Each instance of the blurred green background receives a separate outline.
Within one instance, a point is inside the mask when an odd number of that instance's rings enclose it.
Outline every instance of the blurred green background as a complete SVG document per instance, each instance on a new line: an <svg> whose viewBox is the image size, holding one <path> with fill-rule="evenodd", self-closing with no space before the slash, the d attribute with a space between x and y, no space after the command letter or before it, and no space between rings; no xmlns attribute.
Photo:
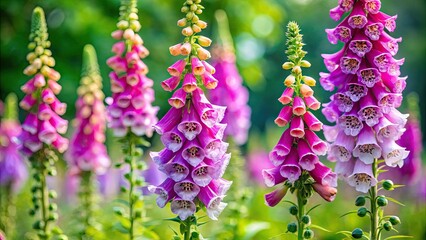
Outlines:
<svg viewBox="0 0 426 240"><path fill-rule="evenodd" d="M272 129L273 121L281 107L276 100L281 94L283 87L282 82L286 75L280 65L287 59L284 55L285 45L284 33L287 22L293 20L298 22L304 35L305 48L308 52L306 59L312 63L312 67L304 73L318 79L318 73L326 70L319 54L336 52L342 45L331 45L327 40L324 28L335 28L337 24L328 17L329 9L337 5L337 0L206 0L202 2L206 8L201 18L210 24L203 34L216 40L216 24L214 20L214 11L222 8L228 13L231 31L236 46L238 67L250 92L250 105L252 109L252 119L251 140L263 145L249 144L244 147L244 152L249 153L257 149L271 149L279 135ZM34 7L38 5L45 9L49 30L49 38L52 43L51 49L56 60L56 70L60 72L62 77L59 83L64 87L58 99L68 103L68 108L65 118L71 121L75 112L76 89L80 79L82 49L85 44L90 43L94 45L97 51L106 95L110 95L108 75L110 71L105 62L112 54L110 50L114 41L109 34L114 30L118 14L119 0L53 0L33 1L15 0L0 2L1 35L1 47L0 98L4 99L9 92L15 92L21 100L23 94L18 88L29 79L22 72L27 65L26 57L31 14ZM159 117L163 116L169 107L166 100L171 94L162 90L159 83L168 77L166 69L177 59L168 53L168 47L181 41L180 28L176 26L176 21L181 18L180 8L183 1L140 0L138 5L142 29L140 33L151 53L144 61L150 69L148 76L154 80L156 93L155 105L160 106ZM421 119L426 119L426 101L422 101L426 92L426 69L425 65L426 47L426 1L422 0L403 1L399 0L383 0L381 10L391 15L398 14L397 29L391 36L403 38L397 58L406 57L405 63L401 70L403 76L408 75L406 93L417 92L420 98ZM270 224L267 230L250 239L291 239L282 234L287 224L291 219L285 207L268 208L263 204L262 195L266 191L253 185L253 198L248 202L249 217L243 220L248 223L266 221ZM356 226L366 224L366 220L353 216L337 220L337 216L356 208L352 204L355 194L349 190L343 190L334 203L320 208L314 213L313 221L321 224L334 232L341 230L351 230ZM396 191L395 195L404 196L405 201L410 201L401 213L401 217L405 222L400 233L418 236L414 239L426 239L425 226L425 203L415 197L415 186ZM22 194L18 206L18 217L22 218L19 226L25 231L30 229L31 220L25 213L25 206L30 202L29 195ZM318 86L314 89L319 100L326 101L330 94ZM342 239L333 233L318 232L318 239ZM168 208L158 211L151 211L160 218L173 216ZM221 226L220 220L217 224L210 223L200 230L210 232ZM109 149L114 158L119 156L120 149L114 149L110 144ZM174 223L160 223L163 234L173 234L164 226ZM70 213L72 206L63 203L64 213ZM398 212L400 208L391 205L389 212ZM349 188L345 183L341 183L340 189ZM426 121L422 121L422 129L426 129ZM316 197L313 202L323 202ZM61 222L66 223L67 215Z"/></svg>

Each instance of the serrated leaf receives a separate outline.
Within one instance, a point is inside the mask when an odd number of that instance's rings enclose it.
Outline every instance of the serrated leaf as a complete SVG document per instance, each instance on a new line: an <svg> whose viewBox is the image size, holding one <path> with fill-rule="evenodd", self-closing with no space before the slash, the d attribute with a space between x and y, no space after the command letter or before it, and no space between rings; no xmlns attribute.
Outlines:
<svg viewBox="0 0 426 240"><path fill-rule="evenodd" d="M344 214L339 217L341 218L345 216L350 214L357 213L357 210L353 210L355 211L351 211Z"/></svg>
<svg viewBox="0 0 426 240"><path fill-rule="evenodd" d="M253 238L257 233L270 227L270 224L266 222L255 222L248 224L245 228L245 234L242 239L243 240L248 240L253 239Z"/></svg>
<svg viewBox="0 0 426 240"><path fill-rule="evenodd" d="M383 240L393 239L408 238L415 238L413 236L401 235L396 235L394 236L388 237Z"/></svg>
<svg viewBox="0 0 426 240"><path fill-rule="evenodd" d="M314 206L307 211L306 214L307 215L313 210L321 205L322 204L318 204Z"/></svg>
<svg viewBox="0 0 426 240"><path fill-rule="evenodd" d="M387 196L386 198L390 201L391 201L399 205L404 206L406 206L404 204L400 202L393 198Z"/></svg>
<svg viewBox="0 0 426 240"><path fill-rule="evenodd" d="M313 228L314 228L327 232L331 232L331 231L320 226L313 224L312 224L308 227Z"/></svg>

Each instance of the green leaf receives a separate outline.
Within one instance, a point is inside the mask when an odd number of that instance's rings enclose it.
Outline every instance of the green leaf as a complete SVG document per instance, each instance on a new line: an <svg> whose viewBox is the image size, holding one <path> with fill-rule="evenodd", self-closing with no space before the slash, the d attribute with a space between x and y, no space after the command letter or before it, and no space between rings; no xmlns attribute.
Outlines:
<svg viewBox="0 0 426 240"><path fill-rule="evenodd" d="M123 226L121 222L116 222L115 224L114 222L113 229L118 231L124 234L128 234L129 233L129 229L124 226Z"/></svg>
<svg viewBox="0 0 426 240"><path fill-rule="evenodd" d="M313 224L312 224L308 227L317 229L327 232L331 232L331 231L320 226Z"/></svg>
<svg viewBox="0 0 426 240"><path fill-rule="evenodd" d="M245 227L245 234L242 239L243 240L248 240L253 239L253 238L257 233L270 227L270 224L266 222L255 222L251 223L246 226Z"/></svg>
<svg viewBox="0 0 426 240"><path fill-rule="evenodd" d="M406 206L404 204L398 201L393 198L387 196L386 198L390 201L391 201L399 205L404 206Z"/></svg>
<svg viewBox="0 0 426 240"><path fill-rule="evenodd" d="M174 218L170 218L166 219L163 220L171 221L179 223L182 221L177 217Z"/></svg>
<svg viewBox="0 0 426 240"><path fill-rule="evenodd" d="M128 207L130 206L128 205L130 205L128 201L123 199L116 199L113 201L124 205Z"/></svg>
<svg viewBox="0 0 426 240"><path fill-rule="evenodd" d="M297 207L297 203L296 205L294 202L286 200L283 200L285 201L281 201L284 202L289 203Z"/></svg>
<svg viewBox="0 0 426 240"><path fill-rule="evenodd" d="M205 221L207 222L198 223L197 226L201 226L209 222L210 221Z"/></svg>
<svg viewBox="0 0 426 240"><path fill-rule="evenodd" d="M396 236L392 236L384 239L384 240L393 239L409 238L413 238L413 236L401 235L394 235Z"/></svg>
<svg viewBox="0 0 426 240"><path fill-rule="evenodd" d="M321 205L322 204L318 204L314 206L307 211L306 214L307 215L313 210Z"/></svg>
<svg viewBox="0 0 426 240"><path fill-rule="evenodd" d="M344 214L339 217L341 218L345 216L350 214L357 213L357 210L353 210L355 211L351 211Z"/></svg>
<svg viewBox="0 0 426 240"><path fill-rule="evenodd" d="M146 228L143 234L143 239L147 239L148 240L148 239L153 240L159 240L160 238L154 231L147 229Z"/></svg>

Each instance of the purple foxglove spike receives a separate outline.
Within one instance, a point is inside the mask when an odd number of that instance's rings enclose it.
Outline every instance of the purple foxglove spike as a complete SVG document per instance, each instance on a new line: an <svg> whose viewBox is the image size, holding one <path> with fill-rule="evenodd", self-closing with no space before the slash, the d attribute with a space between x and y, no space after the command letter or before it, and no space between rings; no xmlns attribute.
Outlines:
<svg viewBox="0 0 426 240"><path fill-rule="evenodd" d="M202 62L196 57L192 57L191 60L191 65L192 71L194 75L201 75L205 73L205 68Z"/></svg>
<svg viewBox="0 0 426 240"><path fill-rule="evenodd" d="M223 210L226 206L228 204L221 202L224 196L220 196L215 193L211 188L207 186L208 187L202 187L200 191L200 193L198 197L202 203L206 206L207 210L207 214L211 220L218 220L218 217Z"/></svg>
<svg viewBox="0 0 426 240"><path fill-rule="evenodd" d="M397 166L401 168L402 167L404 163L404 159L408 156L410 152L405 149L406 148L400 146L393 140L387 140L380 144L383 150L383 151L382 155L385 161L386 165L390 166L391 167L395 167Z"/></svg>
<svg viewBox="0 0 426 240"><path fill-rule="evenodd" d="M24 130L20 136L20 139L25 139L25 141L21 143L23 143L23 147L30 151L25 151L26 155L28 153L29 156L33 154L32 153L36 152L42 148L43 144L39 139L37 135L36 134L32 134L29 132L25 131L25 129L22 130Z"/></svg>
<svg viewBox="0 0 426 240"><path fill-rule="evenodd" d="M320 139L313 131L306 129L305 132L305 137L312 151L317 155L323 156L324 155L327 153L328 147L327 143Z"/></svg>
<svg viewBox="0 0 426 240"><path fill-rule="evenodd" d="M337 122L340 114L340 110L339 112L337 104L332 101L331 102L323 104L323 108L321 111L327 120L327 121L332 122Z"/></svg>
<svg viewBox="0 0 426 240"><path fill-rule="evenodd" d="M134 65L139 65L138 68L145 68L141 66L139 62L141 61L138 54L134 51L129 51L131 52L127 52L125 56L127 63L129 67L134 67Z"/></svg>
<svg viewBox="0 0 426 240"><path fill-rule="evenodd" d="M63 137L58 134L56 138L57 139L53 141L52 144L58 151L60 153L64 153L68 148L69 144L69 140Z"/></svg>
<svg viewBox="0 0 426 240"><path fill-rule="evenodd" d="M53 113L55 115L57 114L53 112L49 105L45 103L41 103L39 106L38 118L41 120L48 120L52 117Z"/></svg>
<svg viewBox="0 0 426 240"><path fill-rule="evenodd" d="M62 86L57 83L56 81L52 80L48 80L48 87L53 90L51 91L56 95L60 93L62 89Z"/></svg>
<svg viewBox="0 0 426 240"><path fill-rule="evenodd" d="M201 163L200 165L194 168L191 174L191 176L194 182L201 187L204 187L208 185L214 178L214 177L218 175L217 173L218 171L216 167L214 166Z"/></svg>
<svg viewBox="0 0 426 240"><path fill-rule="evenodd" d="M303 121L301 117L294 117L291 122L290 125L290 135L293 137L298 138L302 138L305 136L305 132L304 125Z"/></svg>
<svg viewBox="0 0 426 240"><path fill-rule="evenodd" d="M377 105L377 101L374 97L371 93L369 94L368 94L359 101L360 109L358 112L359 118L364 121L367 125L371 127L375 125L379 122L379 118L383 116L383 114L381 110Z"/></svg>
<svg viewBox="0 0 426 240"><path fill-rule="evenodd" d="M330 73L325 73L321 72L319 73L320 77L319 81L321 85L324 89L324 90L329 91L333 91L335 87L335 86L330 80ZM334 71L340 71L341 74L341 69L339 68L335 68Z"/></svg>
<svg viewBox="0 0 426 240"><path fill-rule="evenodd" d="M362 121L358 116L357 111L358 110L354 108L350 113L342 114L344 115L340 116L337 122L340 129L344 130L345 134L352 136L357 136L360 132L364 125L363 125Z"/></svg>
<svg viewBox="0 0 426 240"><path fill-rule="evenodd" d="M330 147L329 155L331 155L336 158L337 161L345 162L350 160L352 157L352 150L354 149L355 143L355 138L351 136L346 135L345 133L340 131L337 136L337 137L334 142Z"/></svg>
<svg viewBox="0 0 426 240"><path fill-rule="evenodd" d="M321 105L319 101L313 96L308 96L310 97L305 97L303 98L305 103L308 108L313 110L317 110L319 109Z"/></svg>
<svg viewBox="0 0 426 240"><path fill-rule="evenodd" d="M358 56L351 52L347 52L347 55L341 58L339 66L340 66L342 72L346 74L356 74L359 68L361 61L361 60Z"/></svg>
<svg viewBox="0 0 426 240"><path fill-rule="evenodd" d="M183 107L184 106L186 102L186 99L187 93L181 88L174 92L172 96L168 101L169 104L173 107L178 109Z"/></svg>
<svg viewBox="0 0 426 240"><path fill-rule="evenodd" d="M331 19L335 20L333 21L338 21L342 16L345 12L346 11L339 6L336 6L336 7L330 10L329 14Z"/></svg>
<svg viewBox="0 0 426 240"><path fill-rule="evenodd" d="M333 91L334 87L338 87L339 89L345 85L349 81L353 78L353 75L348 74L344 73L340 67L336 66L338 68L334 69L331 73L320 73L321 79L320 77L320 82L324 89L328 91Z"/></svg>
<svg viewBox="0 0 426 240"><path fill-rule="evenodd" d="M375 179L373 174L372 171L372 166L368 164L366 164L362 161L356 161L355 164L353 172L348 178L347 180L349 185L354 186L357 191L367 193L369 189L377 184L377 179Z"/></svg>
<svg viewBox="0 0 426 240"><path fill-rule="evenodd" d="M381 1L379 0L366 0L364 3L364 7L367 12L368 13L372 14L376 14L379 13L381 6Z"/></svg>
<svg viewBox="0 0 426 240"><path fill-rule="evenodd" d="M347 85L347 89L346 94L353 102L357 102L363 97L367 95L367 92L368 90L366 86L362 84L354 83L350 83Z"/></svg>
<svg viewBox="0 0 426 240"><path fill-rule="evenodd" d="M218 195L221 196L225 196L232 184L232 181L229 181L222 178L218 178L220 179L216 179L212 180L210 184L208 185L210 189Z"/></svg>
<svg viewBox="0 0 426 240"><path fill-rule="evenodd" d="M292 116L292 107L290 106L286 106L282 108L278 116L275 120L274 122L279 126L282 127L286 126L289 122Z"/></svg>
<svg viewBox="0 0 426 240"><path fill-rule="evenodd" d="M204 86L208 89L214 89L216 88L218 84L218 80L211 74L207 72L205 72L202 76L201 74L201 79L203 83Z"/></svg>
<svg viewBox="0 0 426 240"><path fill-rule="evenodd" d="M264 199L265 197L265 204L270 207L273 207L280 203L286 194L288 190L288 187L284 185L282 186L281 186L275 190L269 193L265 194Z"/></svg>
<svg viewBox="0 0 426 240"><path fill-rule="evenodd" d="M171 92L172 91L175 89L176 89L180 82L180 77L173 76L161 82L161 85L164 90L167 91Z"/></svg>
<svg viewBox="0 0 426 240"><path fill-rule="evenodd" d="M215 67L214 67L207 62L205 61L201 61L205 68L206 72L209 72L211 74L215 74L216 70Z"/></svg>
<svg viewBox="0 0 426 240"><path fill-rule="evenodd" d="M171 108L164 116L162 119L157 122L158 123L154 125L154 128L158 134L162 135L167 132L171 131L181 120L181 114L182 110L180 109L175 108Z"/></svg>
<svg viewBox="0 0 426 240"><path fill-rule="evenodd" d="M398 124L401 129L406 125L409 114L403 114L396 109L391 109L391 111L389 113L385 114L385 116L389 121L393 123Z"/></svg>
<svg viewBox="0 0 426 240"><path fill-rule="evenodd" d="M370 52L373 47L373 45L364 34L359 34L354 37L349 44L349 49L359 57L363 57L369 52Z"/></svg>
<svg viewBox="0 0 426 240"><path fill-rule="evenodd" d="M47 144L52 144L52 142L56 140L56 139L59 135L57 134L56 129L48 122L50 121L41 121L38 131L38 136L41 142L43 142Z"/></svg>
<svg viewBox="0 0 426 240"><path fill-rule="evenodd" d="M366 164L372 164L374 161L374 159L379 158L381 155L382 148L377 144L377 140L376 139L375 134L372 128L368 126L364 126L364 127L361 131L358 136L358 139L355 147L353 151L353 156L359 158L359 161L360 160Z"/></svg>
<svg viewBox="0 0 426 240"><path fill-rule="evenodd" d="M287 87L283 92L281 96L278 100L280 102L284 105L291 103L293 99L294 89L290 87Z"/></svg>
<svg viewBox="0 0 426 240"><path fill-rule="evenodd" d="M32 94L27 94L29 95L25 95L23 99L21 100L20 104L19 104L21 108L28 111L29 110L34 106L37 101Z"/></svg>
<svg viewBox="0 0 426 240"><path fill-rule="evenodd" d="M169 177L176 182L180 182L188 176L190 171L185 160L181 157L181 156L177 155L176 156L172 161L168 163L163 165L163 166L160 170L162 171Z"/></svg>
<svg viewBox="0 0 426 240"><path fill-rule="evenodd" d="M186 65L186 64L185 60L182 59L177 61L172 65L171 65L167 70L171 76L174 76L179 77L184 69Z"/></svg>
<svg viewBox="0 0 426 240"><path fill-rule="evenodd" d="M111 87L111 91L114 93L120 93L124 91L126 87L126 78L124 77L119 78L115 72L111 72L109 75Z"/></svg>
<svg viewBox="0 0 426 240"><path fill-rule="evenodd" d="M386 140L396 140L400 138L404 131L404 129L401 129L399 125L391 122L385 117L381 117L378 124L374 126L374 128L378 142L381 143L385 141Z"/></svg>
<svg viewBox="0 0 426 240"><path fill-rule="evenodd" d="M39 121L36 114L32 113L29 113L26 118L23 124L22 125L22 129L25 131L30 133L31 134L36 134L38 129Z"/></svg>
<svg viewBox="0 0 426 240"><path fill-rule="evenodd" d="M217 123L221 122L224 118L225 116L225 112L227 108L226 106L212 105L214 110L216 111L218 115L217 122ZM214 126L213 124L212 128Z"/></svg>
<svg viewBox="0 0 426 240"><path fill-rule="evenodd" d="M23 85L22 85L20 89L22 89L20 90L26 94L31 94L35 91L36 87L34 85L34 78L32 78Z"/></svg>
<svg viewBox="0 0 426 240"><path fill-rule="evenodd" d="M33 83L35 87L39 88L44 86L46 85L46 81L44 76L41 74L36 74L34 77L34 83Z"/></svg>
<svg viewBox="0 0 426 240"><path fill-rule="evenodd" d="M297 150L299 157L299 164L302 169L309 171L313 170L315 168L315 164L319 162L319 158L312 152L309 146L303 139L299 140L297 146Z"/></svg>
<svg viewBox="0 0 426 240"><path fill-rule="evenodd" d="M356 29L361 29L367 24L367 20L368 21L363 8L362 5L357 2L354 6L352 11L348 19L348 23L351 28Z"/></svg>
<svg viewBox="0 0 426 240"><path fill-rule="evenodd" d="M182 88L186 93L190 93L197 89L197 80L193 74L189 73L187 73L184 77L183 81Z"/></svg>
<svg viewBox="0 0 426 240"><path fill-rule="evenodd" d="M200 164L203 160L205 156L204 150L201 147L197 140L196 139L191 141L187 141L184 147L183 146L182 156L188 163L194 167L195 167Z"/></svg>
<svg viewBox="0 0 426 240"><path fill-rule="evenodd" d="M321 54L321 57L325 60L323 60L326 67L328 71L332 72L333 71L338 67L341 60L345 55L345 49L343 49L333 54Z"/></svg>
<svg viewBox="0 0 426 240"><path fill-rule="evenodd" d="M329 42L333 44L337 44L338 40L342 41L340 42L346 43L352 38L353 32L354 31L349 25L347 22L348 21L343 21L343 22L333 29L327 29L325 30L327 34Z"/></svg>
<svg viewBox="0 0 426 240"><path fill-rule="evenodd" d="M198 194L200 191L200 187L190 180L185 180L175 183L174 188L173 188L175 192L180 198L184 200L188 200L192 201Z"/></svg>
<svg viewBox="0 0 426 240"><path fill-rule="evenodd" d="M350 97L344 93L340 92L338 92L333 95L332 94L331 101L332 101L336 104L339 111L344 112L350 112L352 109L354 104Z"/></svg>
<svg viewBox="0 0 426 240"><path fill-rule="evenodd" d="M140 58L144 58L148 56L149 54L149 50L147 49L142 45L133 45L132 50L132 51L136 52L139 56Z"/></svg>
<svg viewBox="0 0 426 240"><path fill-rule="evenodd" d="M158 196L156 200L157 205L161 208L162 208L172 199L177 195L173 189L175 182L169 178L168 178L162 183L157 187L152 185L148 185L148 190L152 193L157 194Z"/></svg>
<svg viewBox="0 0 426 240"><path fill-rule="evenodd" d="M218 123L219 124L215 124L212 128L209 128L207 129L209 133L217 139L223 139L225 132L226 129L228 124Z"/></svg>
<svg viewBox="0 0 426 240"><path fill-rule="evenodd" d="M210 128L214 126L215 124L220 122L222 116L223 119L224 109L222 108L215 108L206 98L204 94L201 89L198 88L198 89L193 92L193 95L192 102L201 120L206 126Z"/></svg>
<svg viewBox="0 0 426 240"><path fill-rule="evenodd" d="M229 145L228 143L224 142L219 139L217 139L210 135L204 127L201 132L198 136L198 139L201 145L204 149L206 156L207 157L216 160L223 156L224 153L226 152Z"/></svg>
<svg viewBox="0 0 426 240"><path fill-rule="evenodd" d="M396 27L396 23L397 15L393 16L390 16L384 13L380 12L376 14L371 14L369 15L374 22L378 22L382 23L389 32L393 32L394 31Z"/></svg>
<svg viewBox="0 0 426 240"><path fill-rule="evenodd" d="M174 152L166 148L165 148L159 152L150 152L150 156L154 163L161 166L169 162L174 156L175 155ZM179 154L178 152L177 154Z"/></svg>
<svg viewBox="0 0 426 240"><path fill-rule="evenodd" d="M378 22L371 22L369 21L366 26L364 31L365 35L371 39L372 41L376 41L379 40L381 34L383 34L383 31L384 27L382 23Z"/></svg>
<svg viewBox="0 0 426 240"><path fill-rule="evenodd" d="M117 73L123 73L127 71L127 63L126 59L119 56L112 56L114 57L110 57L107 61L107 65Z"/></svg>
<svg viewBox="0 0 426 240"><path fill-rule="evenodd" d="M297 180L298 180L301 175L301 169L298 163L299 161L299 157L296 149L293 149L290 153L286 158L283 165L281 166L280 170L280 174L285 178L291 183L293 183Z"/></svg>
<svg viewBox="0 0 426 240"><path fill-rule="evenodd" d="M337 189L333 187L323 185L318 183L315 183L312 185L314 190L315 191L325 200L329 202L335 201L334 200L337 193Z"/></svg>
<svg viewBox="0 0 426 240"><path fill-rule="evenodd" d="M346 12L350 11L352 8L354 4L355 0L339 0L338 3L339 3L338 7L339 7Z"/></svg>
<svg viewBox="0 0 426 240"><path fill-rule="evenodd" d="M402 102L402 94L398 93L391 93L387 91L384 87L385 86L378 85L377 87L373 88L373 92L377 99L378 105L383 113L389 113L393 108L397 108L401 106Z"/></svg>
<svg viewBox="0 0 426 240"><path fill-rule="evenodd" d="M127 76L126 77L126 83L131 86L133 87L140 84L142 82L140 74L134 71L130 71L129 69Z"/></svg>
<svg viewBox="0 0 426 240"><path fill-rule="evenodd" d="M186 220L186 219L194 214L196 210L196 206L192 201L184 200L179 198L175 198L171 203L171 209L174 214L177 214L182 221Z"/></svg>
<svg viewBox="0 0 426 240"><path fill-rule="evenodd" d="M354 169L355 161L352 157L349 161L341 162L343 161L337 161L335 167L335 173L340 177L346 180L352 174Z"/></svg>
<svg viewBox="0 0 426 240"><path fill-rule="evenodd" d="M301 116L305 114L306 112L306 107L304 102L302 98L298 96L296 96L293 101L293 105L292 112L294 115Z"/></svg>
<svg viewBox="0 0 426 240"><path fill-rule="evenodd" d="M288 179L281 175L280 167L275 167L270 169L265 169L262 171L262 175L264 180L265 185L268 187L272 187L281 183L282 183Z"/></svg>
<svg viewBox="0 0 426 240"><path fill-rule="evenodd" d="M188 140L192 140L200 133L203 128L201 124L200 125L200 120L195 110L192 106L188 110L184 109L184 112L182 120L178 125L178 130L183 133Z"/></svg>
<svg viewBox="0 0 426 240"><path fill-rule="evenodd" d="M50 104L54 102L57 98L56 97L50 88L45 88L47 89L42 90L41 97L42 97L42 101L45 103Z"/></svg>
<svg viewBox="0 0 426 240"><path fill-rule="evenodd" d="M61 134L65 134L67 130L68 126L68 121L64 119L61 118L61 117L54 113L53 112L49 120L50 124L55 128L57 132Z"/></svg>
<svg viewBox="0 0 426 240"><path fill-rule="evenodd" d="M290 134L290 129L286 129L280 138L278 142L271 152L270 151L269 157L272 163L276 166L280 165L284 160L285 159L284 157L289 154L293 144L293 138Z"/></svg>
<svg viewBox="0 0 426 240"><path fill-rule="evenodd" d="M357 72L358 80L359 82L366 85L368 88L372 88L376 83L380 81L381 77L381 73L375 68L362 68Z"/></svg>
<svg viewBox="0 0 426 240"><path fill-rule="evenodd" d="M391 64L391 63L395 62L395 60L392 56L392 55L386 52L381 52L374 49L367 54L366 55L369 62L373 64L381 72L387 72Z"/></svg>
<svg viewBox="0 0 426 240"><path fill-rule="evenodd" d="M217 160L213 160L209 158L204 159L204 162L209 165L213 166L217 166L216 169L216 170L213 175L213 178L216 179L223 177L223 176L231 158L231 154L230 153L228 154L224 154Z"/></svg>
<svg viewBox="0 0 426 240"><path fill-rule="evenodd" d="M314 180L322 185L326 186L337 187L337 174L331 171L332 170L320 162L318 162L315 166L315 167L311 172L310 170L310 174Z"/></svg>
<svg viewBox="0 0 426 240"><path fill-rule="evenodd" d="M325 138L328 142L334 142L336 139L339 132L339 127L335 125L333 126L331 126L323 125L324 134Z"/></svg>
<svg viewBox="0 0 426 240"><path fill-rule="evenodd" d="M175 127L170 131L165 133L161 136L161 140L165 147L174 152L177 152L182 146L185 142L186 141L183 135L180 131L178 131L177 127Z"/></svg>
<svg viewBox="0 0 426 240"><path fill-rule="evenodd" d="M383 52L388 52L393 56L395 56L397 53L399 49L399 47L398 42L399 44L402 40L402 38L401 37L396 39L392 37L385 32L383 32L378 41L375 42L374 47L376 49Z"/></svg>

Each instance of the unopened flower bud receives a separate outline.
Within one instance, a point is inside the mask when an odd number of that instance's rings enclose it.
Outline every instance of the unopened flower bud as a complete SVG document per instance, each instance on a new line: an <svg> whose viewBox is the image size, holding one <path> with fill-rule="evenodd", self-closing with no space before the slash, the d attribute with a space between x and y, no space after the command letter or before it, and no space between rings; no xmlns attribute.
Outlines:
<svg viewBox="0 0 426 240"><path fill-rule="evenodd" d="M388 203L388 201L385 196L380 196L377 198L377 202L378 206L382 207L387 205Z"/></svg>
<svg viewBox="0 0 426 240"><path fill-rule="evenodd" d="M187 22L186 18L183 18L177 21L177 25L180 27L185 27L187 23Z"/></svg>
<svg viewBox="0 0 426 240"><path fill-rule="evenodd" d="M294 66L292 70L292 72L296 74L300 74L302 72L300 66Z"/></svg>
<svg viewBox="0 0 426 240"><path fill-rule="evenodd" d="M287 226L287 228L288 232L295 233L297 230L297 224L295 223L289 223Z"/></svg>
<svg viewBox="0 0 426 240"><path fill-rule="evenodd" d="M37 69L32 65L27 66L24 70L23 73L28 76L34 75L37 71Z"/></svg>
<svg viewBox="0 0 426 240"><path fill-rule="evenodd" d="M205 29L207 27L207 23L201 20L200 20L196 23L201 29Z"/></svg>
<svg viewBox="0 0 426 240"><path fill-rule="evenodd" d="M302 84L300 87L300 92L303 97L309 97L313 96L314 91L307 85L306 84Z"/></svg>
<svg viewBox="0 0 426 240"><path fill-rule="evenodd" d="M183 55L189 55L191 51L192 48L190 43L186 42L187 43L182 44L180 48L180 53Z"/></svg>
<svg viewBox="0 0 426 240"><path fill-rule="evenodd" d="M193 12L189 12L186 14L186 18L189 20L191 20L193 18L194 14Z"/></svg>
<svg viewBox="0 0 426 240"><path fill-rule="evenodd" d="M137 32L141 29L141 25L139 21L135 20L134 20L130 22L130 27L133 31Z"/></svg>
<svg viewBox="0 0 426 240"><path fill-rule="evenodd" d="M33 42L32 42L28 44L28 48L29 50L33 50L36 46L37 45Z"/></svg>
<svg viewBox="0 0 426 240"><path fill-rule="evenodd" d="M390 180L385 180L382 185L382 187L386 190L390 190L388 191L394 190L394 183Z"/></svg>
<svg viewBox="0 0 426 240"><path fill-rule="evenodd" d="M288 70L294 67L294 64L291 62L285 62L282 66L282 67L284 70Z"/></svg>
<svg viewBox="0 0 426 240"><path fill-rule="evenodd" d="M367 214L368 210L364 207L362 207L358 209L357 214L359 217L363 217Z"/></svg>
<svg viewBox="0 0 426 240"><path fill-rule="evenodd" d="M182 34L185 36L191 36L194 32L192 28L188 26L188 27L183 28L182 30Z"/></svg>
<svg viewBox="0 0 426 240"><path fill-rule="evenodd" d="M305 239L310 239L314 237L314 232L312 230L308 229L304 231L303 235Z"/></svg>
<svg viewBox="0 0 426 240"><path fill-rule="evenodd" d="M170 47L169 46L169 51L171 55L175 56L179 56L177 55L181 54L181 48L182 44L178 44L174 45Z"/></svg>
<svg viewBox="0 0 426 240"><path fill-rule="evenodd" d="M197 53L200 60L206 60L210 58L211 56L210 52L207 50L201 47L200 46L197 50Z"/></svg>
<svg viewBox="0 0 426 240"><path fill-rule="evenodd" d="M39 56L43 54L44 50L44 48L40 46L37 46L35 49L35 54L39 55Z"/></svg>
<svg viewBox="0 0 426 240"><path fill-rule="evenodd" d="M309 86L315 86L316 84L316 80L311 77L307 76L303 76L303 78L302 79L305 84Z"/></svg>
<svg viewBox="0 0 426 240"><path fill-rule="evenodd" d="M129 23L127 21L123 20L122 20L118 22L116 26L120 29L123 30L129 27Z"/></svg>
<svg viewBox="0 0 426 240"><path fill-rule="evenodd" d="M198 41L199 44L203 47L209 47L211 45L212 41L211 39L204 36L199 36Z"/></svg>
<svg viewBox="0 0 426 240"><path fill-rule="evenodd" d="M295 76L293 75L289 75L289 77L288 75L284 81L284 85L288 87L292 86L295 82Z"/></svg>
<svg viewBox="0 0 426 240"><path fill-rule="evenodd" d="M202 32L201 31L202 29L197 25L195 24L192 25L192 30L196 33Z"/></svg>
<svg viewBox="0 0 426 240"><path fill-rule="evenodd" d="M138 20L138 15L134 12L133 12L129 14L129 19L132 20Z"/></svg>
<svg viewBox="0 0 426 240"><path fill-rule="evenodd" d="M392 229L392 225L390 221L386 221L383 225L383 228L387 231L393 230Z"/></svg>
<svg viewBox="0 0 426 240"><path fill-rule="evenodd" d="M123 30L116 30L111 33L111 37L117 40L120 40L122 38L123 34Z"/></svg>
<svg viewBox="0 0 426 240"><path fill-rule="evenodd" d="M351 235L352 235L353 238L358 239L359 239L363 237L363 233L362 229L358 228L357 228L353 230Z"/></svg>
<svg viewBox="0 0 426 240"><path fill-rule="evenodd" d="M202 14L203 11L201 10L203 9L199 9L194 12L197 14Z"/></svg>
<svg viewBox="0 0 426 240"><path fill-rule="evenodd" d="M364 196L358 196L355 201L355 206L364 206L366 201Z"/></svg>
<svg viewBox="0 0 426 240"><path fill-rule="evenodd" d="M133 30L131 29L126 29L123 34L123 38L126 39L132 39L134 36L135 35Z"/></svg>
<svg viewBox="0 0 426 240"><path fill-rule="evenodd" d="M42 62L40 58L36 58L32 63L32 64L36 69L40 69L42 65Z"/></svg>
<svg viewBox="0 0 426 240"><path fill-rule="evenodd" d="M37 57L35 53L31 52L29 53L28 53L26 57L27 61L31 62L30 63Z"/></svg>
<svg viewBox="0 0 426 240"><path fill-rule="evenodd" d="M295 206L291 206L289 209L290 214L293 215L297 215L298 211L298 208Z"/></svg>
<svg viewBox="0 0 426 240"><path fill-rule="evenodd" d="M389 218L389 222L390 221L392 225L396 225L400 223L401 223L400 218L397 216L393 216Z"/></svg>
<svg viewBox="0 0 426 240"><path fill-rule="evenodd" d="M300 64L301 68L302 67L308 68L311 67L311 63L310 62L306 60L302 60Z"/></svg>
<svg viewBox="0 0 426 240"><path fill-rule="evenodd" d="M302 216L301 220L305 225L309 226L311 224L311 220L309 215L306 215Z"/></svg>
<svg viewBox="0 0 426 240"><path fill-rule="evenodd" d="M183 13L187 13L189 10L190 9L186 6L185 6L181 8L181 12Z"/></svg>

